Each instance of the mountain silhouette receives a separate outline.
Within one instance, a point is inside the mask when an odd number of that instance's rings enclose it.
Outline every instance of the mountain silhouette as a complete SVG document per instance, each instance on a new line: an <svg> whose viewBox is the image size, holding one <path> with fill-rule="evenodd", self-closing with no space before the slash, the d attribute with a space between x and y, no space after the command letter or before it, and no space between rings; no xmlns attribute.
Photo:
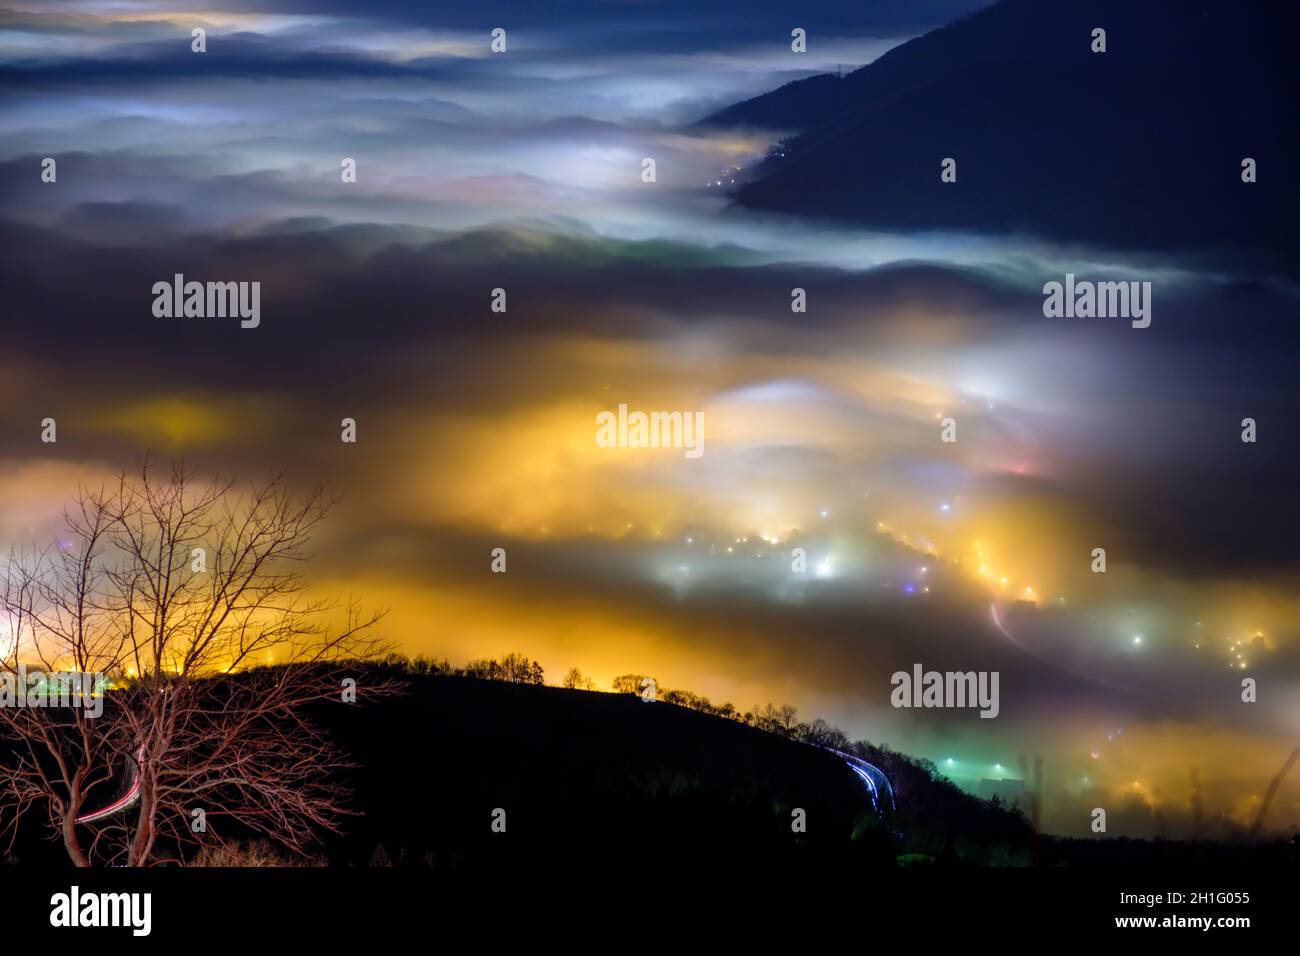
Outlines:
<svg viewBox="0 0 1300 956"><path fill-rule="evenodd" d="M848 220L888 230L956 229L992 233L1025 233L1123 248L1226 251L1261 270L1295 270L1296 73L1290 54L1300 16L1296 3L1255 0L1006 0L906 43L842 79L826 75L800 81L709 117L703 125L803 130L757 167L735 193L737 203L752 208ZM1244 183L1241 168L1245 158L1256 160L1257 182ZM956 159L956 182L941 182L941 162ZM1106 52L1093 52L1096 28L1105 29Z"/></svg>

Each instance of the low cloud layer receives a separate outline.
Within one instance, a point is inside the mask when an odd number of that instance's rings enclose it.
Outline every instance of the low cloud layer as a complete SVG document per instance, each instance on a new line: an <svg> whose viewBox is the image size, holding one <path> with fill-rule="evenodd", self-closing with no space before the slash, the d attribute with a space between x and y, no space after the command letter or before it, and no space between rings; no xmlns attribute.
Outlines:
<svg viewBox="0 0 1300 956"><path fill-rule="evenodd" d="M786 78L785 13L761 3L739 33L692 44L693 6L652 3L636 9L663 30L623 35L603 4L580 5L586 32L558 31L519 8L521 59L500 67L475 47L489 14L428 24L426 5L376 3L360 21L327 5L241 8L213 17L210 70L188 53L188 18L134 21L56 4L52 13L12 12L0 172L6 340L0 364L0 543L47 542L70 495L148 454L247 479L283 471L303 486L324 479L345 497L320 542L316 586L392 609L386 625L406 650L459 660L517 649L541 660L553 677L575 664L602 681L638 671L740 706L786 700L853 733L931 758L965 787L1015 770L1019 753L1045 755L1047 828L1080 833L1097 792L1133 811L1111 815L1116 833L1178 829L1195 767L1211 810L1242 820L1300 731L1294 450L1296 290L1169 257L1118 260L1108 249L1056 247L1031 237L899 236L838 230L731 209L715 177L762 156L766 141L680 132L679 122L708 102ZM1142 331L1114 319L1044 319L1041 286L1066 274L1153 282L1153 325ZM889 675L915 665L1000 672L1001 714L891 709ZM595 416L619 407L704 414L706 454L598 445ZM152 286L179 273L188 280L260 282L262 322L154 316ZM931 2L892 22L854 14L826 31L869 57L904 35L972 6ZM1278 822L1300 820L1300 791L1290 786L1275 805ZM1260 703L1240 703L1241 676L1259 679ZM488 571L494 547L509 552L508 574ZM641 182L642 157L658 158L658 182ZM1242 418L1258 420L1259 442L1240 442ZM357 444L339 442L342 418L357 420ZM39 441L44 418L58 420L58 444ZM341 182L341 158L357 159L358 182ZM1107 574L1089 568L1095 547L1107 548ZM44 157L57 158L57 182L40 181ZM957 421L957 442L940 441L943 419ZM791 312L792 289L805 290L807 312ZM671 82L642 80L671 60ZM809 570L792 571L793 548L805 550Z"/></svg>

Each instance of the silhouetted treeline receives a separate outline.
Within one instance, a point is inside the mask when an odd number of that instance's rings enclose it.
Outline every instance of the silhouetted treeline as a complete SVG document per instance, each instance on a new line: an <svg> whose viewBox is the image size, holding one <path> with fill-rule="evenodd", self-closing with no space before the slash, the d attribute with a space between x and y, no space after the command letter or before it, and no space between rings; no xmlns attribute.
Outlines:
<svg viewBox="0 0 1300 956"><path fill-rule="evenodd" d="M954 850L959 860L998 865L1030 863L1033 829L1019 808L975 797L950 782L929 759L912 757L866 740L853 741L842 729L819 717L809 722L799 720L795 706L763 704L741 712L730 701L717 706L703 696L687 690L666 689L656 682L656 700L731 720L793 741L852 754L877 766L890 778L897 796L896 825L907 833L906 846L913 851L911 862L928 862ZM648 675L633 674L617 677L613 684L616 693L637 693Z"/></svg>
<svg viewBox="0 0 1300 956"><path fill-rule="evenodd" d="M524 655L512 652L500 659L488 658L471 660L463 667L454 667L448 660L439 661L421 656L412 659L399 654L391 654L382 662L383 666L414 676L459 676L523 684L544 685L544 669L538 662L530 659Z"/></svg>
<svg viewBox="0 0 1300 956"><path fill-rule="evenodd" d="M660 699L680 706L645 706L631 693L585 693L542 685L526 657L513 655L473 671L499 677L478 680L448 663L397 657L356 667L358 703L322 698L311 715L355 762L346 775L352 811L342 833L320 832L321 845L304 859L260 842L265 836L213 818L230 848L190 860L195 864L476 867L586 865L620 866L634 852L639 865L726 867L792 867L954 866L1158 862L1296 865L1298 840L1262 844L1038 838L1021 814L960 791L931 764L864 741L843 743L843 732L821 720L803 723L791 707L762 706L721 721L735 711L688 692L663 691ZM894 812L879 806L833 752L805 744L819 741L872 762L890 777L897 798ZM66 856L37 829L26 828L1 862L67 865ZM394 676L403 680L407 693L371 699L365 689ZM574 669L564 679L584 688L590 682ZM0 743L0 767L13 757Z"/></svg>
<svg viewBox="0 0 1300 956"><path fill-rule="evenodd" d="M898 800L894 825L907 836L903 847L912 862L927 863L939 858L950 843L960 861L1012 866L1032 862L1033 830L1020 808L973 796L946 779L931 760L904 755L884 745L864 740L853 741L842 729L819 717L807 722L799 719L797 709L790 705L761 704L742 711L730 702L715 704L706 697L685 689L666 688L649 674L631 673L617 676L612 683L614 694L643 695L648 682L653 682L655 700L711 716L723 718L792 741L851 754L878 766L891 780ZM464 676L509 681L504 667L480 666L497 662L473 662L462 669L420 657L411 660L395 654L385 663L413 675ZM514 652L502 660L516 662L515 671L538 675L536 680L514 680L518 683L541 684L541 666ZM564 688L595 691L595 684L574 667L564 677Z"/></svg>

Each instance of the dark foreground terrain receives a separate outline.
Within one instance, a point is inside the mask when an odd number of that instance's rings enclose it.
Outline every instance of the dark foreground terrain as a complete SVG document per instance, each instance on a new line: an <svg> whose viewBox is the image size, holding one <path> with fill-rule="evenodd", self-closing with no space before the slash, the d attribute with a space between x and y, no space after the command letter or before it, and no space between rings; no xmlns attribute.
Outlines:
<svg viewBox="0 0 1300 956"><path fill-rule="evenodd" d="M346 821L346 835L326 837L314 863L350 866L512 867L554 869L620 864L697 870L771 863L839 867L993 865L1296 865L1295 841L1257 845L1123 840L1065 840L1037 836L1021 813L967 795L937 774L931 764L862 743L854 748L891 776L896 793L896 810L874 808L869 791L841 758L825 750L729 720L662 702L644 703L635 694L610 694L460 677L413 674L384 667L376 677L400 676L407 688L401 695L355 705L327 704L316 715L357 764L349 773L357 814ZM34 817L14 848L10 863L62 865L61 846L42 838ZM257 851L213 861L238 864L294 862L268 845L250 841ZM806 811L806 832L792 828L795 809ZM493 830L494 811L504 810L504 833ZM359 681L363 702L367 677Z"/></svg>
<svg viewBox="0 0 1300 956"><path fill-rule="evenodd" d="M338 739L366 768L358 774L357 803L366 810L348 838L330 848L331 860L364 865L378 855L394 863L570 865L610 860L720 864L740 858L807 857L839 861L888 862L894 853L885 822L873 810L868 790L840 759L830 753L722 719L627 694L609 694L452 677L413 677L407 696L352 710L347 719L329 718ZM793 810L807 811L807 832L792 833ZM505 810L505 833L493 832L493 810Z"/></svg>

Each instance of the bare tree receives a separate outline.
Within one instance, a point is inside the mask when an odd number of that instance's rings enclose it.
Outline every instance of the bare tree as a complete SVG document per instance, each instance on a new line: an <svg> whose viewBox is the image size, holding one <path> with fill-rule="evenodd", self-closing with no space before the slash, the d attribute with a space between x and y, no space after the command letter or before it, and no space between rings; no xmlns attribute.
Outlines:
<svg viewBox="0 0 1300 956"><path fill-rule="evenodd" d="M613 692L618 693L640 694L644 680L654 680L646 675L638 674L627 674L615 677L612 684Z"/></svg>
<svg viewBox="0 0 1300 956"><path fill-rule="evenodd" d="M790 705L784 705L779 708L769 703L761 707L754 707L753 725L770 733L791 737L798 724L796 708Z"/></svg>
<svg viewBox="0 0 1300 956"><path fill-rule="evenodd" d="M1249 832L1252 840L1256 839L1261 831L1264 822L1272 803L1277 790L1297 761L1300 757L1300 745L1297 745L1291 752L1277 773L1271 780Z"/></svg>
<svg viewBox="0 0 1300 956"><path fill-rule="evenodd" d="M575 689L592 691L596 689L596 685L592 679L586 676L576 667L572 667L566 674L562 681L562 687L569 689Z"/></svg>
<svg viewBox="0 0 1300 956"><path fill-rule="evenodd" d="M819 717L814 719L811 725L809 725L806 733L801 739L814 745L837 750L846 750L850 742L846 734L841 730Z"/></svg>
<svg viewBox="0 0 1300 956"><path fill-rule="evenodd" d="M383 650L370 634L380 615L363 616L357 605L310 598L302 569L313 533L335 502L320 486L300 496L279 478L240 490L233 482L205 483L180 465L161 475L147 463L108 487L80 491L65 513L67 532L47 550L12 552L0 575L0 678L14 684L34 667L48 672L107 675L95 706L0 707L0 745L12 744L0 784L0 831L13 839L23 819L42 816L75 865L138 865L180 860L195 846L213 852L231 845L222 827L265 835L292 853L307 854L323 831L339 831L348 792L338 777L347 760L306 714L318 702L347 700L347 677L360 678L356 665ZM392 682L365 681L367 697L395 691Z"/></svg>
<svg viewBox="0 0 1300 956"><path fill-rule="evenodd" d="M510 652L499 661L491 658L470 661L464 669L465 675L480 679L516 683L539 685L544 684L544 671L540 663L533 661L521 654Z"/></svg>

